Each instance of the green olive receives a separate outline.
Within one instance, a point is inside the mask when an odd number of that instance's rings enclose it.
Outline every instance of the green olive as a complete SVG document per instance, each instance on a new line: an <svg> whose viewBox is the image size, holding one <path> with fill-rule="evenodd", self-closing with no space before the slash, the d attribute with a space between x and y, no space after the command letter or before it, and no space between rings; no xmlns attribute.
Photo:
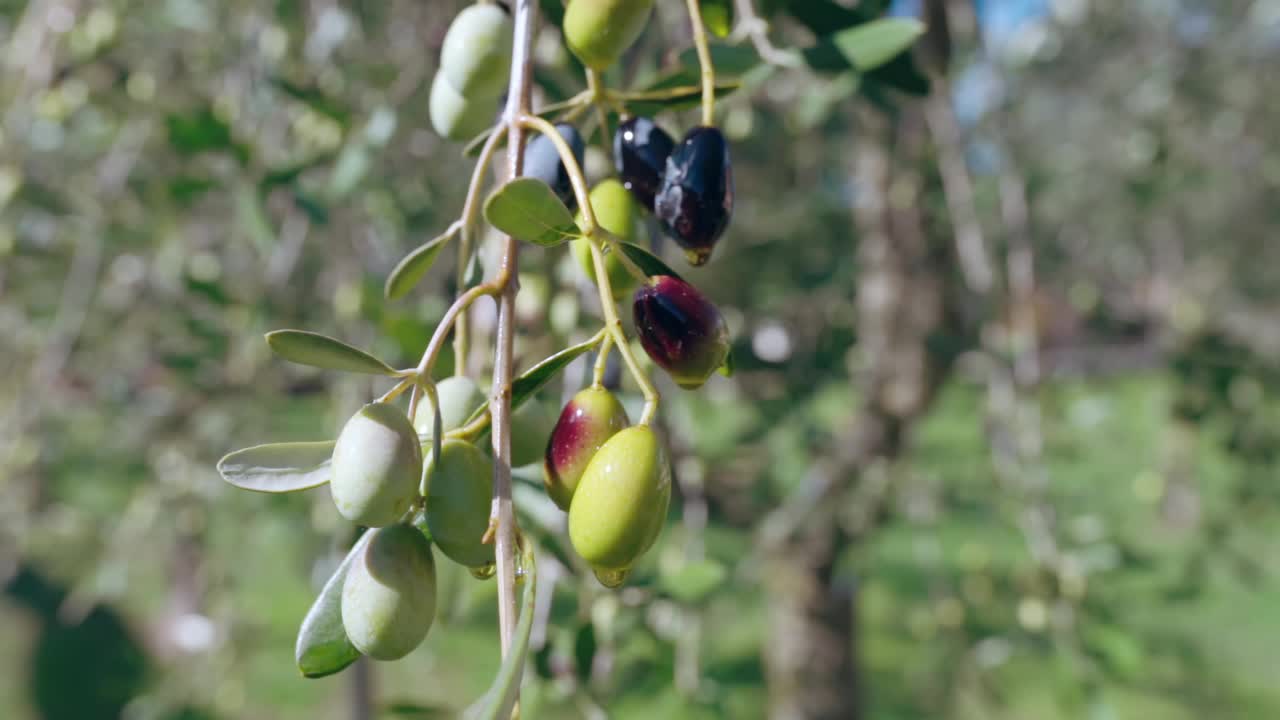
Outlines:
<svg viewBox="0 0 1280 720"><path fill-rule="evenodd" d="M630 192L616 179L610 178L600 182L590 191L589 198L597 223L611 234L626 242L637 242L639 235L640 207ZM615 299L621 299L640 284L613 252L605 254L605 265ZM596 279L595 269L590 249L590 242L585 238L577 238L572 243L572 251L580 266L593 283ZM577 221L581 226L583 216L579 211Z"/></svg>
<svg viewBox="0 0 1280 720"><path fill-rule="evenodd" d="M436 602L436 577L430 544L420 531L404 523L369 531L374 533L363 550L354 557L343 586L341 606L342 625L353 645L364 654L379 660L394 660L404 657L421 643L432 624Z"/></svg>
<svg viewBox="0 0 1280 720"><path fill-rule="evenodd" d="M514 411L511 416L511 466L520 467L536 462L541 458L554 423L550 411L540 403L531 400L526 402Z"/></svg>
<svg viewBox="0 0 1280 720"><path fill-rule="evenodd" d="M494 561L493 545L480 542L488 529L492 482L492 463L474 444L453 439L442 442L440 463L429 454L426 462L425 487L427 526L435 543L446 556L464 566L475 567Z"/></svg>
<svg viewBox="0 0 1280 720"><path fill-rule="evenodd" d="M472 100L483 98L496 99L507 86L512 52L513 24L509 15L498 4L473 4L460 12L449 27L443 42L440 67L452 86L462 96Z"/></svg>
<svg viewBox="0 0 1280 720"><path fill-rule="evenodd" d="M337 439L332 457L330 489L337 509L342 516L355 523L372 527L386 526L396 522L404 515L417 495L422 467L422 455L416 434L405 413L395 406L384 403L372 403L365 406L348 421Z"/></svg>
<svg viewBox="0 0 1280 720"><path fill-rule="evenodd" d="M577 393L565 406L548 440L543 467L543 479L548 495L562 510L568 510L585 471L592 458L609 439L630 424L624 408L614 395L602 387L589 387Z"/></svg>
<svg viewBox="0 0 1280 720"><path fill-rule="evenodd" d="M570 48L583 64L592 69L602 71L614 65L623 53L635 43L648 21L654 0L569 0L563 19L563 29L565 40Z"/></svg>
<svg viewBox="0 0 1280 720"><path fill-rule="evenodd" d="M438 134L448 139L458 141L468 141L488 129L493 122L496 115L496 101L491 98L465 98L454 89L442 71L438 72L433 80L429 100L429 113L432 124Z"/></svg>
<svg viewBox="0 0 1280 720"><path fill-rule="evenodd" d="M473 380L465 376L453 376L440 381L436 385L436 391L440 402L442 429L446 433L462 426L470 417L486 400L485 396ZM414 419L414 426L418 433L431 438L433 431L433 407L429 399L424 395L417 408ZM426 442L423 448L430 448L430 442Z"/></svg>
<svg viewBox="0 0 1280 720"><path fill-rule="evenodd" d="M569 512L569 535L575 550L597 573L626 570L652 545L664 524L671 493L670 471L665 452L655 433L647 426L635 426L618 432L592 457L574 495Z"/></svg>

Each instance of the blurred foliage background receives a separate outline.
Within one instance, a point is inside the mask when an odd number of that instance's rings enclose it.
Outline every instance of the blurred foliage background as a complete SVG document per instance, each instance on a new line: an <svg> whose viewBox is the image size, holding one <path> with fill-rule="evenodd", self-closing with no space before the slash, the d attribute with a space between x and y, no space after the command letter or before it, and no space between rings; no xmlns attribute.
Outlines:
<svg viewBox="0 0 1280 720"><path fill-rule="evenodd" d="M672 447L679 490L663 537L625 590L608 593L549 554L523 716L554 718L1270 718L1280 716L1280 484L1280 283L1276 66L1280 56L1280 3L1275 0L982 0L976 2L774 0L756 5L768 31L738 2L739 26L716 55L744 87L721 103L720 118L733 143L738 208L712 264L684 272L723 308L735 333L738 373L690 394L664 383L663 429ZM240 492L220 482L213 465L225 451L259 442L328 438L376 386L272 359L260 334L284 326L323 331L411 366L452 296L449 261L403 302L384 302L381 283L396 260L457 217L471 162L429 130L425 98L455 2L295 0L0 0L0 670L0 715L10 718L284 718L448 717L485 691L498 662L494 585L453 569L442 576L442 612L426 644L404 662L358 667L323 681L299 678L291 657L297 624L349 538L323 490L281 497ZM523 368L588 331L599 312L565 250L526 250L517 355ZM814 38L881 11L922 17L931 27L909 61L863 76L825 55ZM635 86L691 58L683 3L659 2L652 26L608 83ZM540 99L553 102L582 88L555 28L543 24L536 47ZM526 526L554 550L558 520L527 470L516 492ZM578 365L538 400L552 413L584 378ZM697 122L686 110L661 116L673 135ZM493 326L491 304L474 313L481 336ZM599 177L609 161L593 149L587 171Z"/></svg>

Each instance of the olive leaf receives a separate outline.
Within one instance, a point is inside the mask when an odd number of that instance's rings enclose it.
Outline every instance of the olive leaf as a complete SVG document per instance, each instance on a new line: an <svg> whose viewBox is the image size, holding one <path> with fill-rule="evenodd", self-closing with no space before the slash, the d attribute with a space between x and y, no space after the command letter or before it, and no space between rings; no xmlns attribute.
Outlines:
<svg viewBox="0 0 1280 720"><path fill-rule="evenodd" d="M597 342L594 338L562 350L546 358L523 373L513 381L511 405L512 411L520 407L547 384L559 372L575 359L596 346ZM464 427L477 420L489 410L486 404L478 407L463 425Z"/></svg>
<svg viewBox="0 0 1280 720"><path fill-rule="evenodd" d="M217 470L225 481L238 488L267 493L283 493L313 488L327 483L330 478L330 460L335 445L334 441L265 444L251 447L230 453L218 461Z"/></svg>
<svg viewBox="0 0 1280 720"><path fill-rule="evenodd" d="M690 68L683 68L663 76L635 94L640 97L625 100L629 114L648 116L655 115L665 110L676 111L687 109L697 106L701 98L700 76L698 70ZM716 81L714 92L717 99L727 96L741 87L741 83L736 80Z"/></svg>
<svg viewBox="0 0 1280 720"><path fill-rule="evenodd" d="M519 620L516 627L514 641L491 686L482 698L463 713L465 720L496 720L509 717L517 697L523 674L533 621L533 609L536 587L536 570L533 551L529 549L525 551L523 558L525 585L522 596Z"/></svg>
<svg viewBox="0 0 1280 720"><path fill-rule="evenodd" d="M387 299L394 300L402 297L419 282L432 265L448 241L460 231L461 225L454 224L442 234L423 244L404 257L395 267L388 276L384 288L384 294Z"/></svg>
<svg viewBox="0 0 1280 720"><path fill-rule="evenodd" d="M699 0L700 12L705 25L710 32L718 37L724 38L730 34L734 20L734 7L733 0Z"/></svg>
<svg viewBox="0 0 1280 720"><path fill-rule="evenodd" d="M843 30L830 36L829 40L851 65L859 71L866 72L885 64L908 49L925 32L925 26L919 20L898 17L880 19Z"/></svg>
<svg viewBox="0 0 1280 720"><path fill-rule="evenodd" d="M372 374L395 376L397 372L381 360L367 353L328 336L308 331L285 329L267 333L265 337L268 344L277 355L292 362L327 369Z"/></svg>
<svg viewBox="0 0 1280 720"><path fill-rule="evenodd" d="M365 532L356 542L325 584L303 620L298 635L295 650L296 663L303 676L310 678L319 678L339 672L359 658L361 654L353 645L347 635L341 619L341 601L343 585L354 558L367 544L372 533Z"/></svg>
<svg viewBox="0 0 1280 720"><path fill-rule="evenodd" d="M646 249L636 244L625 242L615 243L615 247L620 248L635 265L648 276L656 276L665 275L681 279L677 273L656 256Z"/></svg>
<svg viewBox="0 0 1280 720"><path fill-rule="evenodd" d="M570 211L545 182L534 178L523 177L514 179L496 190L486 201L484 211L485 219L497 229L521 240L544 246L554 246L581 235Z"/></svg>

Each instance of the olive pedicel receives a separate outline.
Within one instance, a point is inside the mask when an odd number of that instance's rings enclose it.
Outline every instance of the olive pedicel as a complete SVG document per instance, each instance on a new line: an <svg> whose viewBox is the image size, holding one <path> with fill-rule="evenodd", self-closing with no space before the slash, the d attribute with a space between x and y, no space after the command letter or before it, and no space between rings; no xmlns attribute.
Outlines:
<svg viewBox="0 0 1280 720"><path fill-rule="evenodd" d="M667 275L650 277L634 294L633 317L637 333L643 347L652 360L666 371L679 386L685 389L695 389L701 386L709 376L725 363L730 349L727 325L718 309L694 287L680 279Z"/></svg>
<svg viewBox="0 0 1280 720"><path fill-rule="evenodd" d="M361 652L376 660L395 660L406 656L423 641L433 621L436 602L436 576L430 544L419 530L409 525L397 524L368 531L374 534L353 559L342 589L341 616L343 626L352 644Z"/></svg>
<svg viewBox="0 0 1280 720"><path fill-rule="evenodd" d="M422 456L417 436L405 413L396 406L384 403L372 403L363 407L344 426L335 444L331 464L332 475L329 485L335 505L342 516L354 523L374 527L389 525L398 521L409 509L417 494L422 467Z"/></svg>
<svg viewBox="0 0 1280 720"><path fill-rule="evenodd" d="M577 201L567 169L562 162L554 142L546 136L539 134L531 139L526 146L523 159L524 175L541 180L549 185L560 199L571 210L576 209ZM554 125L557 131L570 147L579 167L583 165L585 146L584 138L571 124L561 122Z"/></svg>
<svg viewBox="0 0 1280 720"><path fill-rule="evenodd" d="M639 238L639 205L618 179L608 178L600 182L589 192L589 199L598 225L621 240L635 243ZM620 299L633 290L639 282L615 254L609 251L605 256L605 266L615 299ZM596 278L595 268L588 240L584 237L572 240L572 250L580 266L594 284ZM582 221L580 212L576 221L581 225Z"/></svg>
<svg viewBox="0 0 1280 720"><path fill-rule="evenodd" d="M661 186L667 163L675 144L671 136L649 118L633 117L622 121L615 134L613 145L614 164L623 184L644 208L652 212L654 208L655 197Z"/></svg>
<svg viewBox="0 0 1280 720"><path fill-rule="evenodd" d="M565 406L552 432L546 448L543 471L544 484L549 496L561 509L568 510L583 473L594 454L614 435L630 424L625 410L613 393L601 387L590 387L578 392Z"/></svg>
<svg viewBox="0 0 1280 720"><path fill-rule="evenodd" d="M423 494L425 498L427 526L435 543L445 555L455 562L472 568L485 566L494 561L494 546L482 542L489 520L493 469L491 461L474 445L463 440L452 439L443 441L439 463L430 454L426 461Z"/></svg>
<svg viewBox="0 0 1280 720"><path fill-rule="evenodd" d="M708 261L716 243L728 226L732 212L734 192L729 149L723 134L717 128L701 126L693 128L672 152L667 161L662 183L655 200L654 211L664 229L685 251L686 259L697 267Z"/></svg>
<svg viewBox="0 0 1280 720"><path fill-rule="evenodd" d="M504 8L494 2L467 6L453 20L444 39L441 52L440 71L459 95L470 100L483 99L496 99L507 87L511 63L513 21Z"/></svg>
<svg viewBox="0 0 1280 720"><path fill-rule="evenodd" d="M614 65L623 53L635 43L648 21L653 5L653 0L569 0L564 12L563 31L567 45L584 65L596 71L603 71Z"/></svg>

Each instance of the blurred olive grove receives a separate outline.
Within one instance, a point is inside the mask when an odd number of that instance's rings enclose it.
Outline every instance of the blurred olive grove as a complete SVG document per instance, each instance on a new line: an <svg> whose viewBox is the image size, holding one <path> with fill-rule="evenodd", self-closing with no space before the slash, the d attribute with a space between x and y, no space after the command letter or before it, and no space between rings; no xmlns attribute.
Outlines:
<svg viewBox="0 0 1280 720"><path fill-rule="evenodd" d="M720 119L733 144L737 205L732 227L711 265L682 271L722 307L735 334L736 374L688 394L665 381L661 427L671 445L678 490L664 535L624 590L608 591L575 573L535 468L520 471L515 500L547 558L521 715L542 718L1268 718L1280 715L1280 484L1280 241L1280 106L1271 79L1280 57L1280 3L1275 0L1007 0L832 3L828 0L737 2L737 29L716 51L718 70L743 86L721 102ZM299 678L291 653L298 622L350 539L323 490L278 497L234 491L213 470L223 452L259 442L329 438L375 386L272 359L261 333L285 326L321 331L411 366L453 296L452 262L442 262L408 299L385 302L381 284L399 257L456 219L471 161L432 132L424 109L443 34L459 2L0 0L0 605L0 716L18 718L446 718L485 692L498 662L494 585L442 564L441 613L425 645L402 663L364 665L321 681ZM565 250L524 250L517 361L526 366L583 334L599 310ZM919 16L929 27L911 55L859 75L820 37L881 12ZM683 3L659 2L652 25L609 82L639 87L673 68L696 72ZM550 103L579 91L582 76L545 17L560 5L547 0L536 46L538 99ZM549 413L582 384L584 364L539 397ZM473 315L480 335L492 331L494 307L483 302ZM660 116L676 132L697 121L684 109ZM594 147L587 174L607 174L610 160Z"/></svg>

